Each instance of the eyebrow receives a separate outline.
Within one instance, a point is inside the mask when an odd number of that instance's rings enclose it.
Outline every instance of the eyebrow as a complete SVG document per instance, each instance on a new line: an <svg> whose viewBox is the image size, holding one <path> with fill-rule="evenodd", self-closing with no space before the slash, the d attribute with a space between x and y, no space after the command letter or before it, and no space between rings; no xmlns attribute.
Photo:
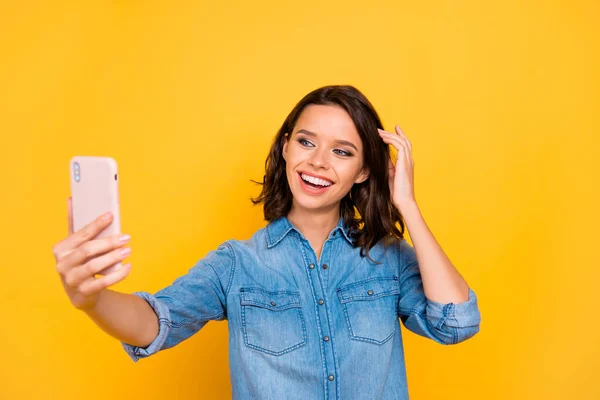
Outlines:
<svg viewBox="0 0 600 400"><path fill-rule="evenodd" d="M352 143L348 141L344 140L339 140L339 139L334 142L336 143L349 146L353 148L358 152L358 150L356 146ZM303 129L301 129L296 132L297 133L303 133L307 135L312 137L316 137L317 135L316 133Z"/></svg>

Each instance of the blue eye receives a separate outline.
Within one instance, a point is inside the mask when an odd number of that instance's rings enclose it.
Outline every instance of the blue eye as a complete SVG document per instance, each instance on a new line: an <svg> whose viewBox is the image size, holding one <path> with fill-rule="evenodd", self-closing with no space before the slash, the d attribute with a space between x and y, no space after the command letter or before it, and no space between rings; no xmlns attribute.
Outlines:
<svg viewBox="0 0 600 400"><path fill-rule="evenodd" d="M297 140L299 141L298 142L304 146L307 147L303 142L310 143L310 142L305 139L301 138Z"/></svg>
<svg viewBox="0 0 600 400"><path fill-rule="evenodd" d="M352 154L343 150L339 150L337 149L333 151L338 151L342 153L342 154L339 155L346 156L351 156Z"/></svg>
<svg viewBox="0 0 600 400"><path fill-rule="evenodd" d="M333 151L337 153L334 153L344 157L348 157L352 156L352 153L339 149L334 149ZM303 138L300 138L296 140L303 146L306 147L314 147L314 145L309 141Z"/></svg>

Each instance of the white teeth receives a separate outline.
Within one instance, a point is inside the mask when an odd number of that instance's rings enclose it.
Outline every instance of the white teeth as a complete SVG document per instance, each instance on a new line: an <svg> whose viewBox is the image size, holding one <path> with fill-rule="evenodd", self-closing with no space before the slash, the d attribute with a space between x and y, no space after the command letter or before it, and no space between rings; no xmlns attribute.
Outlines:
<svg viewBox="0 0 600 400"><path fill-rule="evenodd" d="M322 186L328 186L332 185L332 183L326 180L318 178L313 177L309 175L302 173L304 174L301 174L302 179L311 183Z"/></svg>

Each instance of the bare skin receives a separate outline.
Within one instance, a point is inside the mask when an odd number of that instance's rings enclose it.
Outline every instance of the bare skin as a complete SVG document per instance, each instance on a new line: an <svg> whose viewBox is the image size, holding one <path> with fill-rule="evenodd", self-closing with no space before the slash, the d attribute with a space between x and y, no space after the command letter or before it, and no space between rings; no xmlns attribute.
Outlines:
<svg viewBox="0 0 600 400"><path fill-rule="evenodd" d="M286 161L286 173L293 196L293 203L287 217L302 233L310 243L319 260L323 245L329 234L339 221L340 201L350 190L353 185L365 181L368 177L368 168L364 167L362 142L352 119L348 113L340 107L331 105L310 105L305 108L299 117L291 133L287 133L283 149L283 156ZM304 189L298 178L298 173L306 173L319 176L331 182L331 186L325 192L318 194L312 194Z"/></svg>
<svg viewBox="0 0 600 400"><path fill-rule="evenodd" d="M131 264L126 264L120 269L99 278L95 277L97 273L125 259L130 254L121 254L122 247L131 239L121 240L118 235L98 239L94 239L112 220L112 214L106 219L100 217L76 232L73 232L71 197L68 201L68 236L53 246L52 251L56 261L56 268L66 293L74 307L84 312L102 329L110 335L121 341L144 348L152 342L158 333L158 318L148 303L143 299L135 295L120 293L107 288L126 278L130 272Z"/></svg>

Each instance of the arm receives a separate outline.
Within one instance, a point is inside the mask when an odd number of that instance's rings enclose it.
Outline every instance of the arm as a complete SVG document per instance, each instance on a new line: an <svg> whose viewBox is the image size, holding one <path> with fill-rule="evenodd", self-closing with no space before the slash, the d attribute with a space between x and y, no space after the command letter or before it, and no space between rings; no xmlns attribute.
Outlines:
<svg viewBox="0 0 600 400"><path fill-rule="evenodd" d="M469 297L468 301L456 304L452 302L442 303L428 299L425 295L418 262L416 258L414 250L405 240L400 242L399 265L404 266L400 275L400 294L398 304L398 314L405 327L416 334L446 345L459 343L472 337L478 332L481 319L477 297L474 291L469 288Z"/></svg>
<svg viewBox="0 0 600 400"><path fill-rule="evenodd" d="M153 337L149 344L146 339L136 343L122 340L122 346L134 362L176 345L187 339L200 330L211 320L223 320L227 318L227 298L235 267L235 255L231 244L226 242L200 260L184 275L179 277L170 285L153 294L146 292L138 292L132 293L146 303L158 318L158 334L154 328L146 334Z"/></svg>
<svg viewBox="0 0 600 400"><path fill-rule="evenodd" d="M149 304L143 299L136 295L117 292L109 289L105 289L101 293L97 303L94 308L83 310L102 330L118 340L133 344L141 347L145 347L151 343L157 335L159 330L158 318L156 314Z"/></svg>
<svg viewBox="0 0 600 400"><path fill-rule="evenodd" d="M430 338L442 344L455 344L466 340L478 333L481 317L475 292L469 288L449 261L429 231L416 208L404 208L404 214L415 248L411 247L405 240L399 242L398 262L401 269L400 276L401 292L398 307L399 316L408 329L422 336Z"/></svg>
<svg viewBox="0 0 600 400"><path fill-rule="evenodd" d="M390 191L393 203L400 212L406 223L415 248L411 247L404 239L399 242L400 293L398 307L398 313L407 328L418 334L445 344L453 344L467 339L478 332L481 317L477 303L477 297L454 267L433 236L422 217L417 205L414 192L414 161L412 157L412 144L397 124L395 134L379 129L382 140L399 150L396 164L389 159L388 163Z"/></svg>
<svg viewBox="0 0 600 400"><path fill-rule="evenodd" d="M441 303L461 303L467 301L469 296L469 286L448 258L430 231L423 218L416 202L411 202L401 208L403 217L406 223L417 256L425 294L428 299Z"/></svg>

